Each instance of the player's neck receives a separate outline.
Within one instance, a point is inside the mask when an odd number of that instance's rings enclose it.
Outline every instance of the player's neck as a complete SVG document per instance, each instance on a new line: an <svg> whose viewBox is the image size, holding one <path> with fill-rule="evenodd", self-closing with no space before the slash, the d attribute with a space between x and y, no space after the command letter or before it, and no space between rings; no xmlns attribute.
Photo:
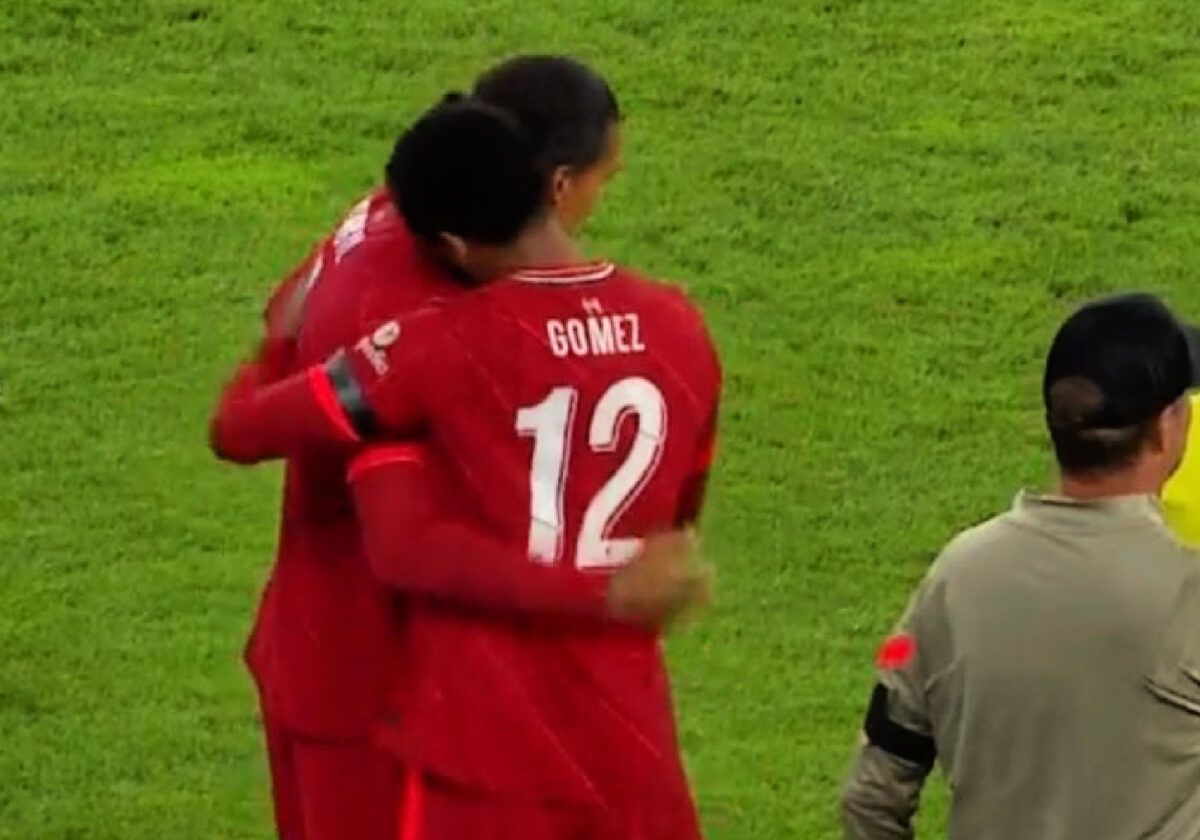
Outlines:
<svg viewBox="0 0 1200 840"><path fill-rule="evenodd" d="M504 274L510 274L521 270L551 267L562 267L576 265L584 262L584 255L579 247L562 226L552 219L548 219L545 223L540 223L530 228L523 233L506 253L503 268Z"/></svg>
<svg viewBox="0 0 1200 840"><path fill-rule="evenodd" d="M1058 493L1067 498L1085 501L1132 495L1157 495L1161 490L1164 480L1159 471L1145 468L1135 467L1117 472L1094 475L1060 476Z"/></svg>

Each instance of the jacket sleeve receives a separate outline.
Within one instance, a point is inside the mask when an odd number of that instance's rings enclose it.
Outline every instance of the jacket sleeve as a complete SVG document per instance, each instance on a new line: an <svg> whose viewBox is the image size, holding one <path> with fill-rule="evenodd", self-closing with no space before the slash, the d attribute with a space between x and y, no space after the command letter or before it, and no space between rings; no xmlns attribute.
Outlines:
<svg viewBox="0 0 1200 840"><path fill-rule="evenodd" d="M877 682L872 692L863 727L863 738L842 792L841 813L846 840L909 840L914 837L913 819L917 813L921 790L936 761L937 749L927 691L928 675L936 671L938 651L942 649L942 622L937 618L938 606L929 578L918 591L895 632L884 641L877 656Z"/></svg>
<svg viewBox="0 0 1200 840"><path fill-rule="evenodd" d="M913 819L918 809L920 794L931 766L904 760L865 740L856 755L842 795L842 823L846 840L911 840L914 836Z"/></svg>

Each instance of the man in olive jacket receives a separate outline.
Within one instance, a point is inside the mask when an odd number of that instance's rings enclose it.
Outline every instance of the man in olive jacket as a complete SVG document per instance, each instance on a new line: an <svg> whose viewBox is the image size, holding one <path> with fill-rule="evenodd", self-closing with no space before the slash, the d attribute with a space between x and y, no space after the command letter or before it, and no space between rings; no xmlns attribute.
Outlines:
<svg viewBox="0 0 1200 840"><path fill-rule="evenodd" d="M1164 524L1157 495L1180 461L1190 422L1189 392L1198 382L1196 330L1180 324L1156 297L1138 294L1105 298L1078 309L1058 330L1047 359L1042 387L1047 421L1061 475L1054 494L1020 493L1011 510L954 538L938 557L878 658L878 678L865 719L864 738L843 793L844 836L850 840L896 840L913 837L912 821L925 779L938 762L951 782L950 840L1115 840L1200 838L1200 554L1181 546Z"/></svg>

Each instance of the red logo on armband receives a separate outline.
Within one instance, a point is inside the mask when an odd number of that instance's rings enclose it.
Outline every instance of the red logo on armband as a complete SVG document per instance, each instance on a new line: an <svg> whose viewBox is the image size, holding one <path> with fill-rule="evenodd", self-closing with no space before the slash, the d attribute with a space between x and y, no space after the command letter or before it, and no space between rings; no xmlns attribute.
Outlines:
<svg viewBox="0 0 1200 840"><path fill-rule="evenodd" d="M877 654L876 663L877 667L884 670L898 670L909 665L916 653L916 642L910 634L900 633L891 636L884 641Z"/></svg>

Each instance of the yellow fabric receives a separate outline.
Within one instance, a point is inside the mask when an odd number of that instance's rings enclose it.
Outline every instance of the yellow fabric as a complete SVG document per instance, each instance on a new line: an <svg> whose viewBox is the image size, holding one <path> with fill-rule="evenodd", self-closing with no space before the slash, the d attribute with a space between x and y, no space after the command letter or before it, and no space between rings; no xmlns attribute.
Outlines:
<svg viewBox="0 0 1200 840"><path fill-rule="evenodd" d="M1163 506L1167 521L1178 537L1186 544L1200 549L1200 414L1200 394L1192 397L1192 417L1185 452L1181 466L1163 489Z"/></svg>

